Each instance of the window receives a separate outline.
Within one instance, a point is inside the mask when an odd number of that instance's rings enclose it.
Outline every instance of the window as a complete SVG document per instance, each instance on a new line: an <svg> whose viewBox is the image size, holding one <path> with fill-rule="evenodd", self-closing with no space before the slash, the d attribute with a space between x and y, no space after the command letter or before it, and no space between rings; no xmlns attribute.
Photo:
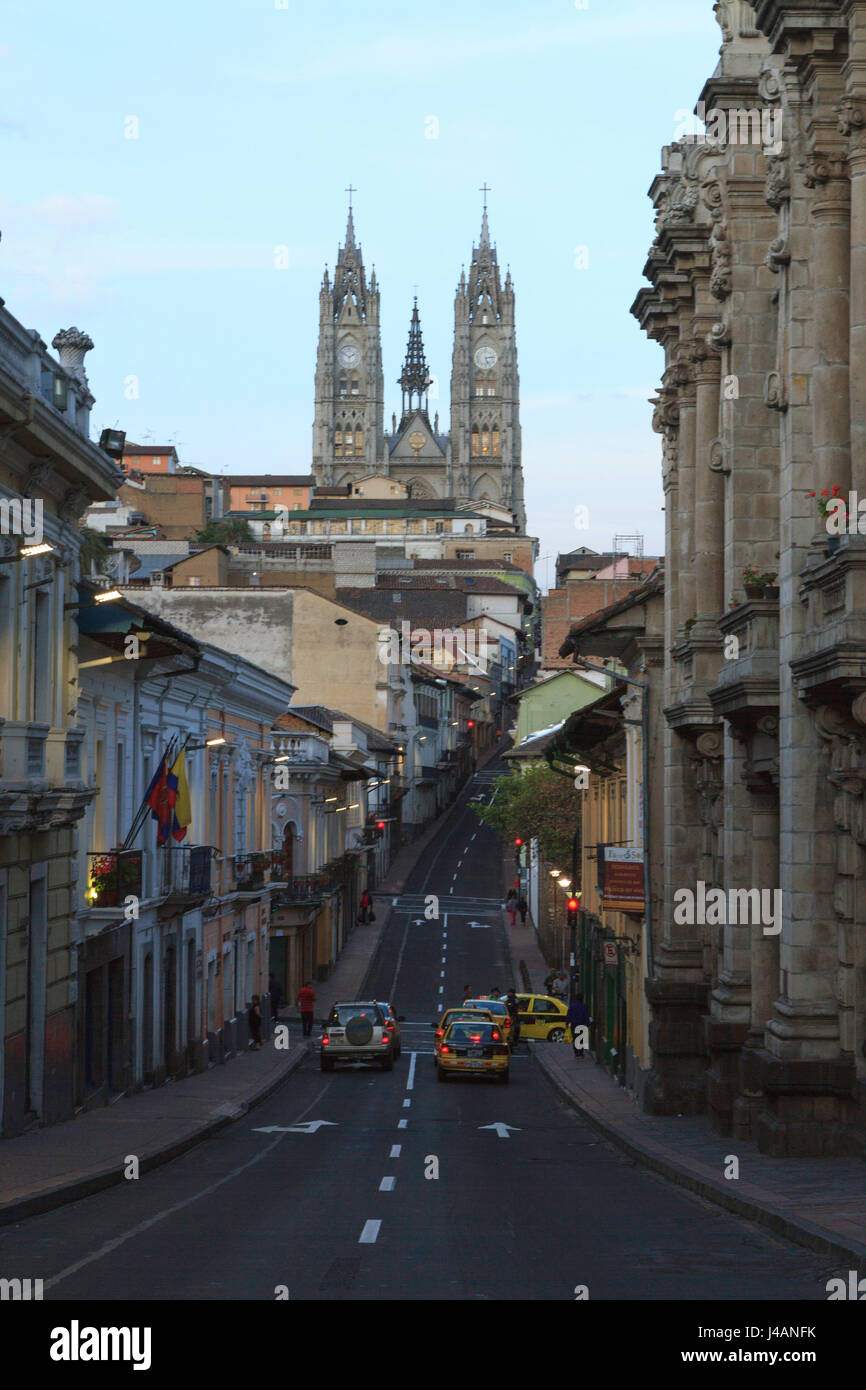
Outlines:
<svg viewBox="0 0 866 1390"><path fill-rule="evenodd" d="M494 424L492 428L492 439L491 446L493 456L500 457L500 433L499 426Z"/></svg>
<svg viewBox="0 0 866 1390"><path fill-rule="evenodd" d="M359 382L357 378L353 378L351 384L351 396L359 396Z"/></svg>
<svg viewBox="0 0 866 1390"><path fill-rule="evenodd" d="M338 394L340 398L345 398L347 394L347 379L345 375L341 375L338 384Z"/></svg>
<svg viewBox="0 0 866 1390"><path fill-rule="evenodd" d="M490 451L490 427L486 424L482 427L481 434L481 455L487 455Z"/></svg>
<svg viewBox="0 0 866 1390"><path fill-rule="evenodd" d="M471 454L473 457L477 457L479 453L479 430L477 425L473 425L471 433Z"/></svg>
<svg viewBox="0 0 866 1390"><path fill-rule="evenodd" d="M513 561L513 552L503 552L503 559L505 562L512 563Z"/></svg>
<svg viewBox="0 0 866 1390"><path fill-rule="evenodd" d="M474 550L457 550L457 558L466 560L475 558L475 554Z"/></svg>
<svg viewBox="0 0 866 1390"><path fill-rule="evenodd" d="M70 780L80 780L80 754L81 744L78 738L73 739L68 737L65 746L65 779Z"/></svg>
<svg viewBox="0 0 866 1390"><path fill-rule="evenodd" d="M335 454L337 457L341 457L343 452L343 433L342 429L338 427L335 432L334 444L335 446Z"/></svg>
<svg viewBox="0 0 866 1390"><path fill-rule="evenodd" d="M200 576L188 576L188 586L199 587L201 584L201 580Z"/></svg>
<svg viewBox="0 0 866 1390"><path fill-rule="evenodd" d="M282 494L282 488L279 487L274 489L274 492L276 496L281 496Z"/></svg>
<svg viewBox="0 0 866 1390"><path fill-rule="evenodd" d="M359 426L355 432L355 448L354 452L356 457L361 456L363 452L363 431Z"/></svg>

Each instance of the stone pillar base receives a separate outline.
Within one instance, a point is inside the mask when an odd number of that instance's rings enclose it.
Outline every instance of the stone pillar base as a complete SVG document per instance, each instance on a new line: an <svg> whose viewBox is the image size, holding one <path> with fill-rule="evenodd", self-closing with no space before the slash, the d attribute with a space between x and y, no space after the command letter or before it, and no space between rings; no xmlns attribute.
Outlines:
<svg viewBox="0 0 866 1390"><path fill-rule="evenodd" d="M780 1060L764 1049L755 1054L756 1074L763 1092L761 1113L755 1128L755 1138L761 1152L774 1157L807 1157L852 1156L858 1153L856 1086L854 1061L842 1058L826 1061Z"/></svg>
<svg viewBox="0 0 866 1390"><path fill-rule="evenodd" d="M732 1114L732 1137L744 1141L754 1141L756 1127L763 1107L762 1080L759 1058L762 1048L762 1032L753 1028L739 1055L738 1062L738 1093L735 1099Z"/></svg>
<svg viewBox="0 0 866 1390"><path fill-rule="evenodd" d="M707 1100L706 1067L707 1061L703 1025L708 1005L708 986L705 982L668 980L664 981L655 978L645 981L645 990L653 1015L649 1030L649 1041L653 1056L653 1064L647 1076L644 1094L644 1107L647 1113L695 1115L705 1113Z"/></svg>
<svg viewBox="0 0 866 1390"><path fill-rule="evenodd" d="M710 1065L707 1075L707 1101L713 1129L716 1133L727 1136L733 1133L733 1114L739 1088L739 1066L742 1047L748 1035L750 1026L748 1022L736 1023L725 1022L714 1017L704 1018L705 1046L710 1058Z"/></svg>

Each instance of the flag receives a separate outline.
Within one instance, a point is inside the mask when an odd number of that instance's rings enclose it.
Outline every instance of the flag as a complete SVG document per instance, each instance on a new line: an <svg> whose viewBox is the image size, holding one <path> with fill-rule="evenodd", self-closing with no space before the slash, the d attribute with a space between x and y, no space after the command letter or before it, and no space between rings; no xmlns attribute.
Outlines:
<svg viewBox="0 0 866 1390"><path fill-rule="evenodd" d="M177 781L171 779L166 767L165 755L163 755L144 798L145 803L150 806L153 819L157 821L157 844L162 845L166 843L172 827L173 814L177 793Z"/></svg>
<svg viewBox="0 0 866 1390"><path fill-rule="evenodd" d="M185 753L181 750L174 763L168 777L169 786L173 786L175 794L171 832L175 841L182 841L186 836L187 830L192 820L191 802L185 764Z"/></svg>

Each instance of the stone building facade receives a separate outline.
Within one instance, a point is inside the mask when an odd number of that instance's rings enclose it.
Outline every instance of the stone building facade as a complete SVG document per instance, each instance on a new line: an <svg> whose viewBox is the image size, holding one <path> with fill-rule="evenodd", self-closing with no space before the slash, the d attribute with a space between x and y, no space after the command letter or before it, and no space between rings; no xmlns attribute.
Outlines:
<svg viewBox="0 0 866 1390"><path fill-rule="evenodd" d="M844 497L866 486L866 4L861 0L721 0L714 6L723 34L719 64L700 95L707 135L682 138L662 151L662 171L650 188L658 227L633 313L666 355L653 426L662 436L666 504L664 909L647 993L652 1007L653 1062L646 1104L658 1113L709 1111L719 1132L756 1139L762 1151L778 1155L862 1152L866 1124L866 800L866 538L855 532L832 537L816 503L836 486ZM726 893L725 908L691 924L674 894L702 883ZM778 575L777 584L743 590L746 569ZM769 921L752 890L765 890L780 916Z"/></svg>

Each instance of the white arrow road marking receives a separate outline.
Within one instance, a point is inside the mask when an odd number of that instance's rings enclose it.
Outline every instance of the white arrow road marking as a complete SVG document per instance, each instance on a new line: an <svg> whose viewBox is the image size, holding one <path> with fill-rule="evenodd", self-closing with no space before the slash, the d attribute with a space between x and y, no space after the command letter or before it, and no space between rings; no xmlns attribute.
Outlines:
<svg viewBox="0 0 866 1390"><path fill-rule="evenodd" d="M364 1225L361 1235L359 1238L359 1243L375 1243L377 1239L381 1225L381 1220L367 1220Z"/></svg>
<svg viewBox="0 0 866 1390"><path fill-rule="evenodd" d="M287 1127L274 1126L262 1127L255 1127L252 1132L273 1133L315 1133L323 1125L336 1126L338 1122L332 1122L324 1120L312 1120L298 1125Z"/></svg>
<svg viewBox="0 0 866 1390"><path fill-rule="evenodd" d="M499 1138L507 1139L510 1138L509 1130L513 1130L520 1133L520 1127L511 1126L503 1122L497 1122L484 1126L480 1126L479 1129L490 1130L495 1130Z"/></svg>
<svg viewBox="0 0 866 1390"><path fill-rule="evenodd" d="M474 921L469 921L470 928L476 929L490 929L490 924L485 924L480 922Z"/></svg>
<svg viewBox="0 0 866 1390"><path fill-rule="evenodd" d="M382 1178L379 1187L379 1191L384 1192L394 1191L396 1179L392 1176L386 1176Z"/></svg>

